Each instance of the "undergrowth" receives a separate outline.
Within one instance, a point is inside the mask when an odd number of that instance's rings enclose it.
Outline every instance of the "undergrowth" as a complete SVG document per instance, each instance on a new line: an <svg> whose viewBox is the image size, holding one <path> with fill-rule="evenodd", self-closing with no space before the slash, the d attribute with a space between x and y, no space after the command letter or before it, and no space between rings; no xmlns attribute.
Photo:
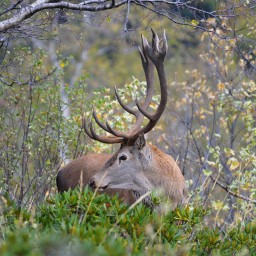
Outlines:
<svg viewBox="0 0 256 256"><path fill-rule="evenodd" d="M36 208L28 210L19 208L9 199L4 200L5 210L1 218L1 228L0 255L120 255L256 255L256 222L252 220L246 223L241 223L236 226L225 229L212 226L208 218L210 211L199 205L195 206L188 205L162 215L157 212L153 211L141 204L131 208L119 201L117 197L111 197L101 194L95 196L87 187L84 191L74 190L48 197L44 202Z"/></svg>

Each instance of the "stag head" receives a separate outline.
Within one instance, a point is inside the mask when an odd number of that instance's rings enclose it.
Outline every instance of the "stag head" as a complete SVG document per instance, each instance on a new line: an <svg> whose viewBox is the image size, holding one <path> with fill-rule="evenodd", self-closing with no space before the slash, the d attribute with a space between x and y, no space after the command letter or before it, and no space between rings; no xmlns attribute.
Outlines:
<svg viewBox="0 0 256 256"><path fill-rule="evenodd" d="M151 153L143 135L139 135L135 142L130 146L122 143L120 150L115 154L113 156L96 175L92 178L90 182L90 186L94 188L99 187L100 189L111 188L128 189L134 191L142 190L142 186L144 191L151 189L143 172L144 169L148 169L150 167L150 163L152 159Z"/></svg>
<svg viewBox="0 0 256 256"><path fill-rule="evenodd" d="M124 110L135 116L136 122L128 132L115 131L106 120L106 124L101 123L97 116L95 110L93 110L93 117L97 124L104 130L108 132L112 136L107 136L99 135L94 131L92 121L89 126L85 125L85 131L89 137L100 142L113 144L116 143L121 143L121 147L119 151L110 158L105 164L102 169L93 176L90 181L90 186L94 188L98 187L103 190L107 188L119 188L132 190L136 197L148 191L157 186L156 182L160 179L158 169L162 167L157 158L158 150L154 147L147 144L143 135L147 133L154 127L161 116L165 108L167 100L167 85L164 68L164 60L167 50L167 41L165 32L161 41L157 34L152 30L152 42L151 47L142 34L142 48L139 49L142 65L144 69L147 85L147 90L146 97L142 105L136 99L137 110L131 109L122 102L116 90L115 91L117 100ZM152 99L153 93L154 67L156 68L160 85L161 97L159 105L154 114L147 111ZM143 127L141 127L143 122L144 116L150 121Z"/></svg>

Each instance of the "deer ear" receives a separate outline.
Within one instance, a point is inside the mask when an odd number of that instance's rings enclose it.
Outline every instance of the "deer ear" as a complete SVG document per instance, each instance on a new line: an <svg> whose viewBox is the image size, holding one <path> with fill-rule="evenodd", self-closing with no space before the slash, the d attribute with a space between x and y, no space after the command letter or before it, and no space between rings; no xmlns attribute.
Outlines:
<svg viewBox="0 0 256 256"><path fill-rule="evenodd" d="M140 134L137 138L134 145L135 145L137 149L141 150L146 145L146 141L144 135L145 134Z"/></svg>

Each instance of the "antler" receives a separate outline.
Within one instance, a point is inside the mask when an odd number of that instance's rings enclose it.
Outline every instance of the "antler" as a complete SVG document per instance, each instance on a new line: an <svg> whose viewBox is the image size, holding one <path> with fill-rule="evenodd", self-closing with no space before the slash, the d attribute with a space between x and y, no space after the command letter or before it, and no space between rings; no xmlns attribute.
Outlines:
<svg viewBox="0 0 256 256"><path fill-rule="evenodd" d="M165 108L167 100L167 85L164 68L164 59L168 48L167 43L165 32L162 39L160 41L157 34L152 30L152 46L149 46L147 39L142 35L142 48L139 48L140 56L146 79L147 85L147 92L145 100L141 107L137 99L135 102L138 109L134 110L125 105L122 101L115 87L115 94L118 101L122 108L129 113L136 117L136 121L130 131L126 133L114 130L109 124L106 120L106 125L101 123L97 116L95 111L93 108L93 117L96 122L101 128L114 136L104 136L96 134L93 129L92 121L91 119L90 126L90 131L84 122L84 129L88 136L93 139L101 142L110 144L119 143L126 141L128 144L132 144L135 139L142 133L147 133L154 127L161 116ZM156 67L160 83L161 97L160 103L157 109L155 114L151 114L147 112L149 106L153 96L154 65ZM148 124L145 127L141 128L143 121L145 115L149 120Z"/></svg>
<svg viewBox="0 0 256 256"><path fill-rule="evenodd" d="M158 35L152 30L153 35L154 43L152 47L150 47L146 39L147 38L142 37L143 39L143 45L145 49L146 53L154 64L157 70L158 75L160 84L161 98L160 103L154 115L147 112L139 105L138 101L136 101L136 104L138 108L143 115L149 119L149 122L145 127L141 128L138 126L136 127L137 129L136 133L133 136L136 138L139 134L143 133L145 134L149 132L155 126L157 122L160 118L165 108L167 101L168 96L166 76L165 74L164 63L164 59L166 55L166 53L168 49L167 41L165 31L164 32L163 37L160 41ZM163 43L161 48L160 44Z"/></svg>

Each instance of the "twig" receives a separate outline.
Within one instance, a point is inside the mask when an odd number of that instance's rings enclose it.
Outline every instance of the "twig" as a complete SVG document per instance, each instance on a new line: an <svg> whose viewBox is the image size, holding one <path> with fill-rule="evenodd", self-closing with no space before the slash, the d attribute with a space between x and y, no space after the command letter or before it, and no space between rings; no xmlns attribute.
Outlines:
<svg viewBox="0 0 256 256"><path fill-rule="evenodd" d="M210 174L211 179L223 189L230 194L236 197L247 201L252 203L256 204L256 200L252 199L251 199L248 197L232 192L228 187L217 180L211 175Z"/></svg>

